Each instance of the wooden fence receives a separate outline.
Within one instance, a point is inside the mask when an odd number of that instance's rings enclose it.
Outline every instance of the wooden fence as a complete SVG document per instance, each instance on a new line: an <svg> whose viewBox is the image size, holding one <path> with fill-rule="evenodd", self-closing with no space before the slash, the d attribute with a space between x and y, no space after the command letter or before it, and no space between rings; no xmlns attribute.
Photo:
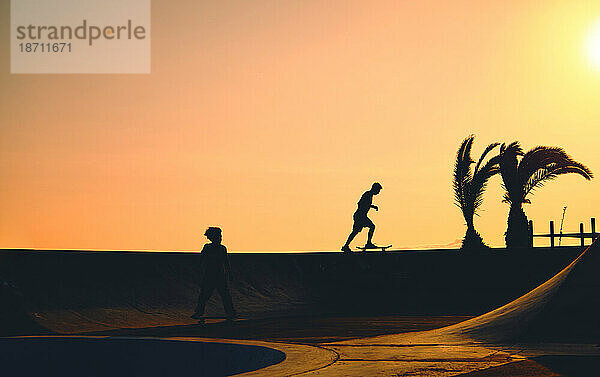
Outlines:
<svg viewBox="0 0 600 377"><path fill-rule="evenodd" d="M591 217L590 223L591 227L591 231L587 233L584 230L584 224L580 223L579 229L579 233L556 233L554 227L554 221L549 222L549 234L534 234L533 229L533 222L531 219L529 222L529 229L531 242L533 247L533 241L534 237L550 238L550 244L551 248L555 248L555 238L576 238L580 239L580 245L585 247L585 239L590 239L592 243L594 239L600 235L600 233L596 233L596 219Z"/></svg>

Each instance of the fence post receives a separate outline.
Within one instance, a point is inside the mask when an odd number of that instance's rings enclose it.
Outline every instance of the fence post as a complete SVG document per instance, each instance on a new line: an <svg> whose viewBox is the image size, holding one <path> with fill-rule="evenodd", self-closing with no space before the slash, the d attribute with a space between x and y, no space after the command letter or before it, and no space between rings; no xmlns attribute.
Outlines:
<svg viewBox="0 0 600 377"><path fill-rule="evenodd" d="M550 242L551 248L553 248L555 247L554 234L554 221L550 221Z"/></svg>
<svg viewBox="0 0 600 377"><path fill-rule="evenodd" d="M528 225L530 245L530 247L533 247L533 233L534 235L533 226L533 220L529 220Z"/></svg>
<svg viewBox="0 0 600 377"><path fill-rule="evenodd" d="M595 239L596 235L596 223L595 218L591 218L591 235L592 243Z"/></svg>
<svg viewBox="0 0 600 377"><path fill-rule="evenodd" d="M580 223L580 234L581 246L583 247L585 245L584 242L584 224L582 223Z"/></svg>

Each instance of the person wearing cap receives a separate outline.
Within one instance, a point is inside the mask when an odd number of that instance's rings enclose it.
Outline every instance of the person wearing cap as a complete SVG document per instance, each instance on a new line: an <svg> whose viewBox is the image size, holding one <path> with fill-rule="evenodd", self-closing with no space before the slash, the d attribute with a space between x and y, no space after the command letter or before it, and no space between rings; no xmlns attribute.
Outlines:
<svg viewBox="0 0 600 377"><path fill-rule="evenodd" d="M351 252L349 245L358 233L364 228L369 228L367 243L365 244L365 248L374 248L376 247L372 242L373 235L375 230L375 225L367 216L369 210L372 208L378 211L378 207L372 204L373 196L379 194L383 187L377 182L372 184L371 190L364 192L357 204L357 209L352 217L354 221L352 230L345 244L341 249L344 252Z"/></svg>

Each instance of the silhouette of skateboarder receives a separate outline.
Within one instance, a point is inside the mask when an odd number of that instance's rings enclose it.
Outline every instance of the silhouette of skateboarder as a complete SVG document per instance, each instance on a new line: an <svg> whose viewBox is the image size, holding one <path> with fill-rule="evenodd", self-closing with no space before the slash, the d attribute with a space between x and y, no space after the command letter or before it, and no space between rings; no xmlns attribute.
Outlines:
<svg viewBox="0 0 600 377"><path fill-rule="evenodd" d="M378 207L372 204L373 196L379 194L382 188L382 187L379 183L375 182L370 189L363 194L357 204L357 209L354 214L353 217L354 222L352 231L343 247L340 249L344 252L351 252L349 245L355 237L363 228L368 227L369 229L367 243L365 244L365 248L377 248L372 242L372 238L375 230L375 225L367 216L369 210L372 208L378 211Z"/></svg>
<svg viewBox="0 0 600 377"><path fill-rule="evenodd" d="M233 320L236 316L231 297L227 283L227 276L230 276L231 271L226 247L221 244L222 238L222 233L220 228L216 227L210 227L206 230L205 235L212 243L205 244L201 252L201 259L200 264L204 271L202 281L201 290L195 311L190 318L198 319L201 324L205 322L203 318L205 309L205 305L215 289L219 292L228 320Z"/></svg>

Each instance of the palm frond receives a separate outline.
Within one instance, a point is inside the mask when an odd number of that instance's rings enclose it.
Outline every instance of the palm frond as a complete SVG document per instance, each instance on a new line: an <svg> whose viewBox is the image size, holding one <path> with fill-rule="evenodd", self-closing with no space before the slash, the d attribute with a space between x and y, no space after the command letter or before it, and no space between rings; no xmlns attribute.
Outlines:
<svg viewBox="0 0 600 377"><path fill-rule="evenodd" d="M490 152L496 147L500 145L500 143L492 143L488 145L482 154L474 170L475 174L479 171L480 167L488 153Z"/></svg>
<svg viewBox="0 0 600 377"><path fill-rule="evenodd" d="M569 157L562 148L542 146L536 146L523 155L523 157L519 163L518 172L519 179L522 185L525 185L529 179L537 170L545 168L548 165L554 163L559 163L562 161L566 161Z"/></svg>
<svg viewBox="0 0 600 377"><path fill-rule="evenodd" d="M475 136L471 135L463 140L457 154L454 170L453 179L453 183L455 202L460 209L464 211L468 208L467 195L468 187L472 179L472 174L470 166L473 162L470 155L473 142Z"/></svg>
<svg viewBox="0 0 600 377"><path fill-rule="evenodd" d="M518 178L518 173L517 171L519 162L517 157L523 155L523 151L518 141L516 141L507 145L503 143L500 148L499 167L503 182L503 185L506 191L504 197L504 202L515 202L521 200L520 196L522 195L522 186Z"/></svg>
<svg viewBox="0 0 600 377"><path fill-rule="evenodd" d="M567 166L563 167L558 170L560 171L556 173L558 174L573 173L578 174L582 176L587 180L591 180L594 176L590 169L585 166L582 164L575 162L574 162Z"/></svg>
<svg viewBox="0 0 600 377"><path fill-rule="evenodd" d="M472 182L470 186L471 201L473 202L474 212L476 212L483 202L483 195L487 186L489 179L500 172L499 166L498 165L500 157L499 156L495 156L486 163L478 170L477 170L473 176Z"/></svg>
<svg viewBox="0 0 600 377"><path fill-rule="evenodd" d="M533 191L542 186L547 182L556 178L557 176L570 173L578 174L589 180L593 177L592 171L584 165L572 159L562 148L554 147L538 146L527 152L523 157L518 168L518 174L522 187L522 199L525 200L526 196Z"/></svg>
<svg viewBox="0 0 600 377"><path fill-rule="evenodd" d="M501 154L510 155L521 156L523 155L523 151L518 141L515 141L507 145L504 143L502 143L501 148Z"/></svg>
<svg viewBox="0 0 600 377"><path fill-rule="evenodd" d="M555 173L555 167L549 165L548 167L537 170L529 179L525 184L523 191L524 192L523 197L526 197L530 193L543 186L545 183L554 179L559 175Z"/></svg>
<svg viewBox="0 0 600 377"><path fill-rule="evenodd" d="M589 170L584 166L580 164L582 166L561 166L557 163L551 163L545 167L537 170L529 179L524 186L524 198L529 194L541 187L547 182L552 180L561 175L572 173L581 175L589 181L593 176Z"/></svg>

